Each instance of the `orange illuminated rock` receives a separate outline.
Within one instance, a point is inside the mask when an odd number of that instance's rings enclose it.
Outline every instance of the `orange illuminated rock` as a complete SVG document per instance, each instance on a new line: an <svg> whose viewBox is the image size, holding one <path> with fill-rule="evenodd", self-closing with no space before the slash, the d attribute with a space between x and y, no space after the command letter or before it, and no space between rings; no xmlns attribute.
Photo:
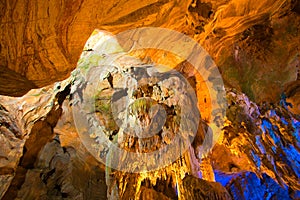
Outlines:
<svg viewBox="0 0 300 200"><path fill-rule="evenodd" d="M212 56L221 70L226 83L241 90L257 101L278 99L284 85L296 79L297 67L293 60L297 54L297 46L299 46L299 14L297 1L291 1L282 0L274 2L269 0L264 0L257 4L253 1L245 0L222 1L218 2L214 1L183 1L177 2L165 0L148 0L144 1L132 0L123 2L113 1L108 2L91 0L61 1L44 2L19 0L13 1L7 0L1 3L0 22L1 26L0 57L1 79L0 93L5 95L20 96L26 93L29 89L44 86L66 78L75 67L87 39L96 28L114 33L142 26L164 27L184 33L190 36L200 43Z"/></svg>

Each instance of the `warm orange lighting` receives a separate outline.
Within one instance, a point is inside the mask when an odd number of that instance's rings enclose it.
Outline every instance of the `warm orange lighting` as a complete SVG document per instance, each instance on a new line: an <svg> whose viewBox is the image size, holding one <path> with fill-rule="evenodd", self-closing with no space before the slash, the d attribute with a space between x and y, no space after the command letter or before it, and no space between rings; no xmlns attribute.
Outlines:
<svg viewBox="0 0 300 200"><path fill-rule="evenodd" d="M130 52L131 56L137 57L146 63L150 64L154 64L158 66L158 70L162 72L167 71L171 69L175 69L181 73L188 81L191 77L195 77L196 81L196 93L198 100L198 108L201 114L201 118L206 121L210 121L212 108L211 105L211 100L209 92L207 85L205 81L199 72L195 69L193 65L176 55L170 52L167 52L163 50L155 49L144 49L140 50L134 50ZM190 82L190 83L193 88L193 83Z"/></svg>

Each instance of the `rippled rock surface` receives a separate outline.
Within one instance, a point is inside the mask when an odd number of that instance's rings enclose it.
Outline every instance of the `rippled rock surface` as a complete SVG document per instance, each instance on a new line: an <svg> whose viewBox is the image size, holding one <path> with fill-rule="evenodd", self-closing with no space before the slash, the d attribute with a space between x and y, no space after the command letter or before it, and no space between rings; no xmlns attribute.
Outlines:
<svg viewBox="0 0 300 200"><path fill-rule="evenodd" d="M178 2L162 1L131 1L108 3L89 0L73 1L71 6L67 1L38 2L34 1L6 1L0 3L1 34L0 49L0 94L23 97L16 98L0 96L0 198L9 200L14 199L216 199L300 199L299 175L300 158L299 75L299 1L275 1L264 0L259 3L252 1L182 1ZM215 59L221 71L227 88L228 107L222 133L212 150L213 138L209 122L209 95L205 86L199 86L199 77L191 69L190 63L180 60L173 70L166 73L157 71L152 61L165 60L170 54L157 51L150 51L136 59L122 53L118 45L110 45L101 54L87 44L82 55L89 55L88 59L78 59L86 40L96 28L103 29L116 33L133 27L160 26L180 31L192 37L207 49ZM193 142L183 153L177 146L151 159L137 160L135 156L127 157L127 152L139 154L153 152L171 143L179 133ZM100 145L103 140L126 150L122 155L113 150ZM67 80L53 84L57 80L65 79L75 67L77 60L80 69L76 69ZM165 163L156 169L159 159L163 154ZM102 62L107 58L114 61L113 66ZM95 127L92 131L82 130L86 125ZM153 171L141 170L151 166ZM29 91L29 89L47 86L47 87ZM116 168L111 167L110 163L116 163ZM192 90L197 96L190 95ZM181 127L181 120L185 121ZM140 173L131 173L136 170Z"/></svg>
<svg viewBox="0 0 300 200"><path fill-rule="evenodd" d="M249 100L244 94L234 91L227 91L229 106L223 135L209 155L208 160L201 162L189 154L162 170L157 174L153 173L133 175L115 172L113 176L117 182L113 182L107 187L107 169L92 156L81 143L76 130L71 112L72 105L69 97L70 90L67 82L30 93L22 98L18 99L3 97L1 101L2 136L1 140L3 144L1 162L2 166L1 183L2 181L1 194L3 199L70 199L74 198L83 199L107 199L107 189L114 185L120 189L113 189L111 194L117 197L122 194L124 199L128 199L138 194L141 199L161 198L166 199L176 199L179 192L185 192L188 198L198 198L210 195L222 198L243 199L270 199L274 198L289 199L297 199L299 195L299 119L297 115L291 113L288 108L283 107L278 104L271 105L267 104L258 106ZM220 186L212 186L209 182L193 177L186 176L186 173L195 175L190 165L195 166L203 175L211 173L209 169L213 169L215 181L221 183L226 189ZM176 185L176 180L183 185L182 189ZM18 106L22 102L26 102L22 107ZM121 177L127 181L121 183ZM44 107L40 110L32 108ZM14 150L19 153L11 154ZM126 183L126 187L120 185ZM123 193L119 193L123 187ZM12 150L4 150L8 148Z"/></svg>

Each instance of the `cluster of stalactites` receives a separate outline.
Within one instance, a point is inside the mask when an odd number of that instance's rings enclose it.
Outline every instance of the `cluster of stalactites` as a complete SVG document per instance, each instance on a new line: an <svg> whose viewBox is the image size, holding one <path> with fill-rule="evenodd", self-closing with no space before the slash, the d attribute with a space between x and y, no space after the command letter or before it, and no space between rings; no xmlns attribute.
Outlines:
<svg viewBox="0 0 300 200"><path fill-rule="evenodd" d="M119 198L121 199L127 190L131 187L135 187L135 199L139 199L140 194L141 190L141 186L146 182L149 184L145 186L147 187L154 188L157 184L157 183L161 181L165 182L166 186L170 186L170 184L178 196L179 199L184 199L184 190L183 186L182 181L186 175L194 175L199 177L199 162L195 160L192 150L190 149L181 157L171 164L163 168L153 171L141 173L137 173L131 174L123 172L117 171L114 172L114 177L116 181L111 185L107 187L112 188L117 186L113 184L117 184ZM210 174L205 172L205 177L210 177L211 175L206 176L206 174Z"/></svg>

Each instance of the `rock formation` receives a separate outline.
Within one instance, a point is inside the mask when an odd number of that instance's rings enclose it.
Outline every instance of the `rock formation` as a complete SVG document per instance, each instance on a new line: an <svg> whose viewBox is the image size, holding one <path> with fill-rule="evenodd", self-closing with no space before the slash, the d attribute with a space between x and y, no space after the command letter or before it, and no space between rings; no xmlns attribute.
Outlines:
<svg viewBox="0 0 300 200"><path fill-rule="evenodd" d="M300 116L299 87L300 3L296 0L242 0L214 1L210 0L180 1L157 0L99 1L90 0L52 1L4 0L0 4L0 111L0 199L8 200L17 199L159 199L300 199ZM142 27L160 27L176 31L190 37L204 48L214 60L224 82L225 88L210 88L209 82L216 84L221 80L210 75L206 80L191 62L163 49L134 49L134 42L122 35L111 36L128 30ZM226 94L227 103L223 119L212 117L210 113L218 113L223 117L221 110L214 110L212 104L222 104L221 97ZM168 40L162 33L156 42L155 47ZM214 91L227 91L215 99L211 98ZM211 64L210 57L199 58ZM175 37L174 41L178 43L183 39ZM131 45L133 50L123 53ZM221 126L219 133L214 125ZM93 40L102 42L96 44Z"/></svg>

